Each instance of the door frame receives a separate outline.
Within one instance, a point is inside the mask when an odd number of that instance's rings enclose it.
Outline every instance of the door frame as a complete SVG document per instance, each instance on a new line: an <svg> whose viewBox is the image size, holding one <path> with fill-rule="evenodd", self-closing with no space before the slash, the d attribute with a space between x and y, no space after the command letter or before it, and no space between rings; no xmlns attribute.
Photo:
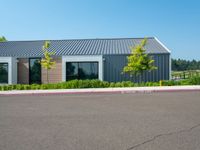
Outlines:
<svg viewBox="0 0 200 150"><path fill-rule="evenodd" d="M30 63L31 59L40 59L41 60L43 58L39 57L31 57L30 59L29 57L29 84L35 84L35 83L31 83L31 73L30 72L31 72L30 68L31 70ZM40 63L40 83L39 84L43 83L42 82L42 68ZM36 83L36 84L37 84L38 83Z"/></svg>

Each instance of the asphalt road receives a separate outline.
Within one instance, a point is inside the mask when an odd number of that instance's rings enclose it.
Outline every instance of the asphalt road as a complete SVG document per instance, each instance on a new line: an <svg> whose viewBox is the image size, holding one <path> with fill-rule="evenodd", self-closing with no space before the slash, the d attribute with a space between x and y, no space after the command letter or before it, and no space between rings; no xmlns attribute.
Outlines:
<svg viewBox="0 0 200 150"><path fill-rule="evenodd" d="M78 95L40 96L28 96L6 97L0 97L0 150L200 150L200 92L174 92L172 93L121 94L106 94L90 95L86 94Z"/></svg>

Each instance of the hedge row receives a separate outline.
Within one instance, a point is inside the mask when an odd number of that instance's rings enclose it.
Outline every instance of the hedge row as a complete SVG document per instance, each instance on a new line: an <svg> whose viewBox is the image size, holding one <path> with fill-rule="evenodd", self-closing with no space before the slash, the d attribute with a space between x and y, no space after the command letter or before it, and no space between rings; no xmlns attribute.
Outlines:
<svg viewBox="0 0 200 150"><path fill-rule="evenodd" d="M117 87L130 87L147 86L158 86L159 84L158 82L154 82L138 83L134 83L130 81L119 82L113 83L115 82L110 82L110 83L105 81L95 80L73 80L71 81L65 82L53 84L34 84L30 85L22 84L10 85L6 85L0 86L0 91L13 90L32 90L49 89L70 89L87 88L100 88Z"/></svg>
<svg viewBox="0 0 200 150"><path fill-rule="evenodd" d="M87 88L99 88L118 87L133 87L152 86L158 86L160 85L165 86L184 85L200 85L200 77L193 77L193 78L185 80L176 81L172 80L166 81L156 82L134 83L130 81L119 82L113 83L115 82L109 82L97 80L73 80L71 81L54 84L38 84L26 85L22 84L10 85L4 85L0 86L0 91L13 90L27 90L52 89L68 89Z"/></svg>
<svg viewBox="0 0 200 150"><path fill-rule="evenodd" d="M196 77L192 77L188 79L182 80L177 80L179 81L174 80L164 81L162 82L162 86L169 86L184 85L200 85L200 76L194 76Z"/></svg>

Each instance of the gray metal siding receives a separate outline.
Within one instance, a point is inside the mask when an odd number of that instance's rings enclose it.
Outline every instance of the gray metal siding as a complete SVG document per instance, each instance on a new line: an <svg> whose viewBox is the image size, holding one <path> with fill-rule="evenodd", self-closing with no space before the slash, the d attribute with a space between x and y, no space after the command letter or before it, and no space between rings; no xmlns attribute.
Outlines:
<svg viewBox="0 0 200 150"><path fill-rule="evenodd" d="M147 71L142 74L141 79L138 75L138 77L135 76L131 77L127 74L123 74L122 71L124 66L126 66L127 62L127 56L129 55L105 55L103 56L104 60L104 80L107 81L111 82L128 81L140 82L140 78L142 82L153 81L168 80L169 78L169 54L154 54L152 55L151 55L155 61L155 66L159 67L157 68L159 69L149 72L147 72Z"/></svg>

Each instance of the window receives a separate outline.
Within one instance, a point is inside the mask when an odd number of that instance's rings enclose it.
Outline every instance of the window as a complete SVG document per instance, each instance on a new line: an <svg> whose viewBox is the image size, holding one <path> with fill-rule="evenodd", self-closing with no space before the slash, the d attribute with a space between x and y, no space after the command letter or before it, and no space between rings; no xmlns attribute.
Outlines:
<svg viewBox="0 0 200 150"><path fill-rule="evenodd" d="M41 67L40 60L42 59L38 58L32 58L30 59L29 60L29 83L32 84L41 84Z"/></svg>
<svg viewBox="0 0 200 150"><path fill-rule="evenodd" d="M3 84L8 84L8 63L0 63L0 83Z"/></svg>
<svg viewBox="0 0 200 150"><path fill-rule="evenodd" d="M65 79L69 80L78 79L78 63L66 63L66 72L67 78Z"/></svg>
<svg viewBox="0 0 200 150"><path fill-rule="evenodd" d="M66 80L80 79L84 80L85 79L98 79L98 62L67 62L66 65Z"/></svg>

